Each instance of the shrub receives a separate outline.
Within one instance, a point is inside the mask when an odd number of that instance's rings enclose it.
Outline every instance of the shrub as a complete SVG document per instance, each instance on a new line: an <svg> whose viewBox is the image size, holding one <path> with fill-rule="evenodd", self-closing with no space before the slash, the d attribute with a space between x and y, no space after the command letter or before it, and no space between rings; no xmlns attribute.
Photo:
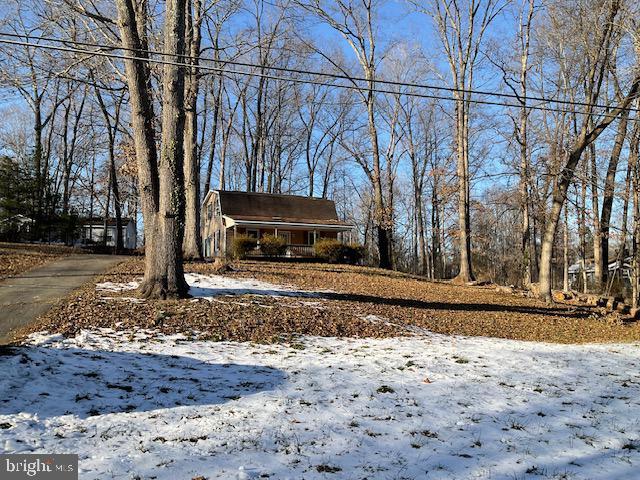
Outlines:
<svg viewBox="0 0 640 480"><path fill-rule="evenodd" d="M364 246L357 244L349 244L344 246L344 258L346 263L354 265L359 264L365 256L365 250Z"/></svg>
<svg viewBox="0 0 640 480"><path fill-rule="evenodd" d="M260 241L260 248L263 254L267 256L281 256L285 254L287 249L286 239L272 235L264 235Z"/></svg>
<svg viewBox="0 0 640 480"><path fill-rule="evenodd" d="M344 244L336 239L326 238L318 240L314 246L314 251L316 256L330 263L338 263L357 264L364 258L364 247L356 244Z"/></svg>
<svg viewBox="0 0 640 480"><path fill-rule="evenodd" d="M344 245L336 239L326 238L322 238L317 240L314 246L314 252L316 256L330 263L340 263L343 255L343 249Z"/></svg>
<svg viewBox="0 0 640 480"><path fill-rule="evenodd" d="M239 235L234 238L232 246L233 253L236 258L243 259L247 257L248 253L255 249L257 246L257 239L244 235Z"/></svg>

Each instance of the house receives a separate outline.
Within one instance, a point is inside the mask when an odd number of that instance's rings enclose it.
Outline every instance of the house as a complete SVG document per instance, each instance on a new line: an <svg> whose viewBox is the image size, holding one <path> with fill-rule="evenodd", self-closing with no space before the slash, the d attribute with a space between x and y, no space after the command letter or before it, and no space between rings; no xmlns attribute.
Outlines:
<svg viewBox="0 0 640 480"><path fill-rule="evenodd" d="M103 218L90 218L81 221L81 231L80 242L83 244L99 244L103 243L105 222ZM137 241L137 231L135 221L131 218L121 218L121 226L123 241L123 247L126 249L135 249ZM107 224L107 231L106 246L115 247L116 237L116 219L108 219Z"/></svg>
<svg viewBox="0 0 640 480"><path fill-rule="evenodd" d="M569 276L570 287L577 290L582 287L583 278L586 277L587 282L587 286L591 286L595 284L595 264L593 259L588 259L584 265L579 261L570 266L568 270ZM622 263L622 270L620 270L620 262L616 260L608 264L608 273L609 279L615 275L620 275L624 283L629 285L632 277L632 256L627 256Z"/></svg>
<svg viewBox="0 0 640 480"><path fill-rule="evenodd" d="M354 227L349 223L339 220L333 200L291 195L215 190L210 190L204 198L201 217L202 221L203 254L206 258L226 256L232 253L234 236L244 235L256 238L259 244L262 237L266 235L274 235L286 239L288 257L314 257L313 245L318 238L350 239ZM260 255L259 245L254 254Z"/></svg>
<svg viewBox="0 0 640 480"><path fill-rule="evenodd" d="M21 214L18 214L13 216L6 218L0 220L0 232L4 233L6 232L10 232L18 237L25 234L28 235L31 231L35 222L32 218L25 216Z"/></svg>

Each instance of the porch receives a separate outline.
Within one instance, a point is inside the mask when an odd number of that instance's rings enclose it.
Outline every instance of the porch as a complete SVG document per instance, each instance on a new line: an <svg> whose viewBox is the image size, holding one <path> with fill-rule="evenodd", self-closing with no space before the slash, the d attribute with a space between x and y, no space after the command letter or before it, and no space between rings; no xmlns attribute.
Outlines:
<svg viewBox="0 0 640 480"><path fill-rule="evenodd" d="M286 251L283 257L288 258L314 258L315 256L314 245L308 245L286 244ZM265 256L259 246L253 251L249 253L249 257L261 257Z"/></svg>
<svg viewBox="0 0 640 480"><path fill-rule="evenodd" d="M251 257L266 257L261 248L261 239L268 235L283 238L286 244L286 249L283 258L304 258L308 259L316 257L314 246L317 240L327 238L335 239L343 241L351 241L351 228L333 226L329 228L325 225L320 228L311 228L302 226L263 224L258 225L237 223L226 230L227 242L227 249L230 249L236 236L247 236L257 239L257 247L247 255Z"/></svg>

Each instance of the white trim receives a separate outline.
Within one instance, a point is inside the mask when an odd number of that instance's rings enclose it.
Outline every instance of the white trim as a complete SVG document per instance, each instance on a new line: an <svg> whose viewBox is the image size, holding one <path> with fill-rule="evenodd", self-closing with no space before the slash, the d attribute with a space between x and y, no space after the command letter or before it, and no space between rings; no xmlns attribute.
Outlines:
<svg viewBox="0 0 640 480"><path fill-rule="evenodd" d="M287 226L291 227L295 226L302 227L312 227L324 229L337 229L348 230L356 227L353 225L338 225L332 224L310 223L286 222L281 222L275 221L271 222L267 221L239 220L234 220L233 218L226 216L222 217L229 220L227 227L238 225L236 226L254 225L277 226Z"/></svg>

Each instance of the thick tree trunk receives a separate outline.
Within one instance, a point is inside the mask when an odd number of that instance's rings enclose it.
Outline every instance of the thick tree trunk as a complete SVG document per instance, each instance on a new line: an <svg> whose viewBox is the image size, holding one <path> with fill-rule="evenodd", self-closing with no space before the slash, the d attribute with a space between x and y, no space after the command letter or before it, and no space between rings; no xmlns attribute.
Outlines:
<svg viewBox="0 0 640 480"><path fill-rule="evenodd" d="M182 244L184 232L185 202L184 171L184 147L183 143L185 122L184 99L184 85L185 73L183 68L166 63L163 68L163 89L162 128L159 168L160 181L159 198L159 210L161 223L162 245L162 263L165 279L161 295L168 297L182 297L187 295L189 288L184 278L182 259ZM164 49L174 55L177 61L184 52L186 0L166 0L166 6L164 36Z"/></svg>
<svg viewBox="0 0 640 480"><path fill-rule="evenodd" d="M140 291L144 297L165 298L169 296L186 296L188 291L182 268L182 244L184 205L183 157L184 97L184 73L182 68L172 65L165 65L163 73L163 103L161 164L159 168L155 139L154 114L150 83L149 67L145 61L125 60L131 107L131 119L138 170L138 186L144 222L145 246L145 272ZM118 22L122 43L125 48L137 51L137 56L146 58L146 42L144 38L146 13L130 0L117 0ZM167 0L165 20L165 52L176 57L184 53L184 38L185 0Z"/></svg>

